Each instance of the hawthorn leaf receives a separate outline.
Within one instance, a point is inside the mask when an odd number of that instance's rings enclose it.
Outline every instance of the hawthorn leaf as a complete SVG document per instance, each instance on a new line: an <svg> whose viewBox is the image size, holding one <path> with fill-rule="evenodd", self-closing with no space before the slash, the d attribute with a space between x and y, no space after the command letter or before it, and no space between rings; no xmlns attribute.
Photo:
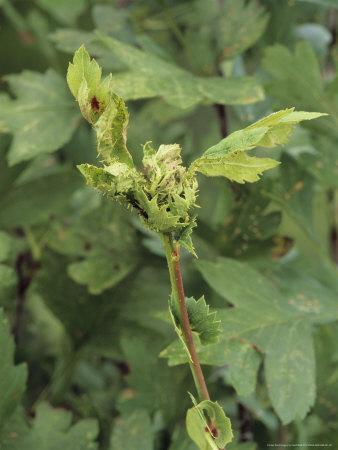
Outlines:
<svg viewBox="0 0 338 450"><path fill-rule="evenodd" d="M259 258L264 257L267 253L270 259L271 251L277 257L276 241L282 216L280 211L267 212L270 203L270 199L260 193L264 192L268 192L273 189L273 182L266 178L260 183L255 185L250 185L250 189L241 192L231 210L231 212L219 227L215 240L221 253L226 254L230 257L256 258L259 253ZM283 250L287 252L288 246L279 249L279 255ZM290 239L285 243L290 244Z"/></svg>
<svg viewBox="0 0 338 450"><path fill-rule="evenodd" d="M43 450L98 450L98 445L95 441L99 431L97 421L93 419L89 419L81 420L72 426L72 414L64 410L51 408L47 403L41 403L36 410L36 416L31 426L28 425L23 409L19 408L12 417L6 426L3 435L2 444L4 449L9 450L34 450L38 449Z"/></svg>
<svg viewBox="0 0 338 450"><path fill-rule="evenodd" d="M123 260L123 254L120 253L111 255L104 247L90 252L86 259L79 262L74 262L68 266L68 272L71 278L78 283L88 285L88 289L90 293L96 295L105 290L113 287L131 273L137 264L127 259Z"/></svg>
<svg viewBox="0 0 338 450"><path fill-rule="evenodd" d="M67 82L72 93L78 102L83 116L88 122L92 124L97 136L98 146L98 152L105 163L109 164L117 161L133 168L133 163L132 158L126 147L126 133L129 117L127 109L122 99L112 92L111 80L111 76L107 77L101 82L101 69L95 60L90 60L90 56L82 45L74 54L73 63L70 63L67 74Z"/></svg>
<svg viewBox="0 0 338 450"><path fill-rule="evenodd" d="M150 74L147 72L121 72L112 76L112 85L115 92L126 100L133 100L149 98L160 96L170 105L184 109L190 108L206 99L211 102L222 104L245 104L257 102L264 99L262 88L258 85L257 80L252 77L239 77L229 78L213 77L205 78L194 76L188 72L181 73L182 69L179 69L173 66L168 74L159 76L156 72ZM177 70L181 71L173 76L172 72Z"/></svg>
<svg viewBox="0 0 338 450"><path fill-rule="evenodd" d="M335 294L326 289L322 289L320 298L309 298L305 286L299 285L297 294L281 292L276 286L258 272L247 265L227 258L219 258L215 263L203 261L196 263L207 283L224 298L232 303L236 307L218 312L222 324L223 332L221 338L222 345L230 339L244 339L256 346L265 354L265 373L268 392L273 406L283 423L288 423L297 418L304 418L315 399L315 363L311 330L313 323L338 319L338 311Z"/></svg>
<svg viewBox="0 0 338 450"><path fill-rule="evenodd" d="M76 188L81 185L81 179L76 176L76 172L67 169L57 173L24 183L11 189L0 201L0 208L2 213L0 217L0 226L4 227L23 226L31 225L47 221L52 215L56 216L67 208L67 201Z"/></svg>
<svg viewBox="0 0 338 450"><path fill-rule="evenodd" d="M290 215L314 242L318 243L318 237L314 228L313 208L314 188L314 178L296 162L294 158L286 153L283 153L281 161L282 162L280 171L281 175L279 184L270 192L263 190L264 195L276 202Z"/></svg>
<svg viewBox="0 0 338 450"><path fill-rule="evenodd" d="M14 343L10 331L9 325L4 316L3 310L0 308L0 399L0 443L1 441L1 434L8 421L15 410L18 406L26 386L27 370L26 364L14 365Z"/></svg>
<svg viewBox="0 0 338 450"><path fill-rule="evenodd" d="M319 113L295 112L293 107L272 114L260 120L246 128L232 133L217 144L205 151L203 155L192 163L189 170L193 173L197 171L209 176L223 176L240 183L257 181L262 172L272 168L279 164L278 162L267 158L262 158L250 157L243 151L252 149L258 146L269 148L286 143L290 134L293 130L293 125L304 120L309 120L326 115L325 113Z"/></svg>
<svg viewBox="0 0 338 450"><path fill-rule="evenodd" d="M221 160L201 158L194 163L194 170L195 170L207 176L223 176L232 181L235 181L239 183L258 181L265 170L268 170L273 168L280 164L279 162L268 158L249 157L245 152L234 152L224 156Z"/></svg>
<svg viewBox="0 0 338 450"><path fill-rule="evenodd" d="M247 397L253 393L256 385L257 373L261 360L260 356L250 343L246 341L230 340L225 341L222 331L218 343L206 346L202 346L197 337L194 340L195 345L199 360L201 364L216 366L228 366L228 370L229 380L240 396ZM168 359L168 365L173 366L187 363L188 359L180 341L176 340L162 351L159 356ZM217 312L223 314L223 310L219 307Z"/></svg>
<svg viewBox="0 0 338 450"><path fill-rule="evenodd" d="M87 0L73 0L70 2L67 0L57 0L56 2L52 2L49 0L37 0L37 4L55 18L58 22L71 25L74 24L79 15L83 13L87 6Z"/></svg>
<svg viewBox="0 0 338 450"><path fill-rule="evenodd" d="M248 3L243 0L220 2L220 10L217 19L217 44L223 58L232 58L248 49L258 40L265 30L269 16L262 7L250 2Z"/></svg>
<svg viewBox="0 0 338 450"><path fill-rule="evenodd" d="M119 450L123 448L123 450L135 450L136 448L139 450L154 450L154 433L153 428L149 414L146 410L138 409L129 414L118 418L114 426L109 449L112 450Z"/></svg>
<svg viewBox="0 0 338 450"><path fill-rule="evenodd" d="M28 160L40 154L52 152L60 148L69 141L77 126L79 115L67 91L66 85L62 77L51 69L44 74L24 70L21 74L6 76L10 89L17 98L13 100L9 100L1 103L0 116L0 129L6 130L14 136L7 156L10 166Z"/></svg>
<svg viewBox="0 0 338 450"><path fill-rule="evenodd" d="M112 75L112 89L119 95L125 99L136 99L162 96L167 103L182 108L189 108L205 99L215 103L239 104L256 102L264 98L262 89L253 77L239 77L227 79L218 77L205 78L195 76L189 72L167 61L110 37L100 35L101 39L119 60L129 67L130 71Z"/></svg>
<svg viewBox="0 0 338 450"><path fill-rule="evenodd" d="M158 353L163 341L158 340L158 334L151 334L147 339L143 329L143 333L139 337L133 336L128 338L126 337L121 339L121 345L125 359L130 367L130 373L126 381L133 392L133 396L121 396L118 403L118 407L122 414L129 414L138 409L145 409L151 414L158 410L162 410L166 417L172 419L177 418L177 414L183 414L186 409L186 404L183 400L186 392L186 386L182 382L187 372L174 368L169 370L166 363L158 359Z"/></svg>
<svg viewBox="0 0 338 450"><path fill-rule="evenodd" d="M332 143L337 139L337 122L338 118L337 97L338 91L336 87L337 77L326 87L323 82L320 65L313 50L307 42L298 42L293 52L281 45L275 45L266 49L263 61L263 67L274 78L266 84L267 91L273 99L277 107L290 103L294 104L298 109L315 109L320 103L320 109L330 115L324 120L311 122L306 126L315 131L311 152L304 152L299 156L305 168L319 179L321 183L333 187L337 186L338 175L336 148Z"/></svg>
<svg viewBox="0 0 338 450"><path fill-rule="evenodd" d="M220 321L216 319L217 311L210 312L209 307L205 302L204 295L198 300L197 301L192 297L186 299L186 303L190 325L193 332L195 332L199 337L200 341L202 345L208 345L217 342L219 337L220 331Z"/></svg>
<svg viewBox="0 0 338 450"><path fill-rule="evenodd" d="M192 218L190 225L184 229L179 231L175 234L175 241L176 239L178 245L180 245L186 249L186 250L197 258L199 258L198 257L195 251L191 236L193 229L197 226L196 219L197 218Z"/></svg>
<svg viewBox="0 0 338 450"><path fill-rule="evenodd" d="M225 445L231 442L233 438L230 419L225 414L222 408L217 402L213 402L209 400L204 400L187 411L186 422L187 430L190 437L193 440L200 450L214 450L223 449ZM209 425L206 416L211 422Z"/></svg>
<svg viewBox="0 0 338 450"><path fill-rule="evenodd" d="M81 84L85 80L87 84L88 89L94 92L100 83L102 74L102 70L94 59L91 60L89 55L84 46L81 46L80 49L75 52L72 64L70 62L67 74L67 82L70 89L74 97L77 98Z"/></svg>

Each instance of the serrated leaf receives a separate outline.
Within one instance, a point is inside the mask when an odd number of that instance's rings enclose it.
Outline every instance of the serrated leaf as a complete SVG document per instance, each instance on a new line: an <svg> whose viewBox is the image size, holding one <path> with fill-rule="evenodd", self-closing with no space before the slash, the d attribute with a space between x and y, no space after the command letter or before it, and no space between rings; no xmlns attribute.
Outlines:
<svg viewBox="0 0 338 450"><path fill-rule="evenodd" d="M224 58L232 58L241 53L253 45L259 38L265 30L269 17L263 8L253 3L248 3L242 0L224 2L220 4L220 9L217 20L217 40L218 48Z"/></svg>
<svg viewBox="0 0 338 450"><path fill-rule="evenodd" d="M60 75L50 69L44 74L24 70L21 74L5 76L10 88L17 98L12 101L3 102L0 111L0 127L14 135L8 154L9 165L13 165L44 153L49 153L60 148L69 141L76 128L79 116L67 91L66 84Z"/></svg>
<svg viewBox="0 0 338 450"><path fill-rule="evenodd" d="M316 131L311 153L302 153L300 157L305 168L320 179L320 183L333 187L337 186L338 172L336 162L336 148L330 143L337 138L337 122L338 116L336 78L326 87L321 74L320 64L311 46L306 42L302 41L297 43L293 52L281 45L275 45L266 49L263 61L263 66L273 78L266 86L268 92L273 99L277 107L291 103L300 109L315 109L320 102L320 109L330 115L326 119L309 123L307 126Z"/></svg>
<svg viewBox="0 0 338 450"><path fill-rule="evenodd" d="M225 414L223 410L217 402L212 402L208 400L204 400L193 408L190 408L187 412L186 423L188 434L198 447L201 450L212 450L223 449L225 445L232 441L233 437L230 419Z"/></svg>
<svg viewBox="0 0 338 450"><path fill-rule="evenodd" d="M98 152L106 164L117 162L123 163L132 168L133 164L132 158L127 149L126 144L126 133L129 117L127 109L122 99L112 92L111 76L106 78L101 83L101 69L98 65L95 60L90 60L90 56L83 46L74 53L73 63L70 63L67 74L67 81L70 89L79 104L81 112L87 121L92 124L97 136L98 146Z"/></svg>
<svg viewBox="0 0 338 450"><path fill-rule="evenodd" d="M196 254L191 236L193 229L197 226L196 219L197 218L193 218L191 221L190 225L187 227L182 231L178 231L175 235L175 239L177 242L177 244L182 246L189 252L197 258L198 258L197 254Z"/></svg>
<svg viewBox="0 0 338 450"><path fill-rule="evenodd" d="M123 450L135 450L136 448L139 450L153 450L154 446L153 442L154 438L153 426L152 425L149 414L144 410L140 409L118 419L114 426L109 449L112 450L119 450L123 448Z"/></svg>
<svg viewBox="0 0 338 450"><path fill-rule="evenodd" d="M84 46L83 46L74 53L73 63L70 63L67 74L67 79L68 85L74 97L77 98L81 84L85 80L87 84L88 89L94 92L97 88L101 80L102 70L94 59L92 61L89 55Z"/></svg>
<svg viewBox="0 0 338 450"><path fill-rule="evenodd" d="M209 305L207 305L203 295L197 302L193 297L186 298L186 303L190 325L193 332L194 332L198 335L202 345L208 345L217 342L220 332L220 321L216 319L217 311L209 312Z"/></svg>
<svg viewBox="0 0 338 450"><path fill-rule="evenodd" d="M59 409L52 409L47 403L42 403L37 407L36 416L31 427L29 427L23 410L20 407L6 426L1 442L5 450L35 450L39 448L41 450L57 450L61 449L68 450L98 450L98 444L94 442L99 432L97 421L93 419L85 419L71 426L72 418L72 413Z"/></svg>
<svg viewBox="0 0 338 450"><path fill-rule="evenodd" d="M200 363L219 367L227 365L228 369L229 380L240 396L246 397L252 394L255 390L257 375L257 371L261 362L260 356L250 343L245 341L230 340L224 341L221 333L219 343L206 346L201 345L197 337L194 340L196 349ZM187 363L189 360L186 353L183 349L180 341L175 341L163 350L159 356L168 359L168 365L173 366ZM222 309L217 310L223 314Z"/></svg>
<svg viewBox="0 0 338 450"><path fill-rule="evenodd" d="M321 296L310 298L305 286L299 285L297 295L293 292L288 294L280 292L274 285L255 270L234 260L219 258L217 262L213 263L201 261L197 263L198 267L206 281L224 298L231 302L236 307L218 312L222 322L223 334L221 340L223 344L229 339L245 339L257 346L265 353L265 373L268 391L273 406L283 423L288 423L297 418L303 418L313 404L315 396L315 365L311 329L312 324L324 320L334 320L338 318L338 312L335 294L325 289L321 289Z"/></svg>
<svg viewBox="0 0 338 450"><path fill-rule="evenodd" d="M0 399L0 435L14 411L18 406L25 388L27 376L27 369L25 364L21 364L17 366L14 365L14 345L12 336L11 336L8 323L4 316L3 310L0 308Z"/></svg>
<svg viewBox="0 0 338 450"><path fill-rule="evenodd" d="M252 182L257 181L264 170L268 170L278 165L278 162L267 158L262 158L250 157L243 151L252 149L258 146L269 148L286 143L293 129L292 125L304 120L310 120L327 114L320 113L294 112L294 108L290 108L272 114L256 122L245 129L234 132L214 146L205 151L201 158L194 161L190 167L191 172L197 171L209 176L224 176L232 180L242 183L246 181Z"/></svg>
<svg viewBox="0 0 338 450"><path fill-rule="evenodd" d="M130 72L114 74L112 78L112 89L125 99L136 99L162 96L167 103L182 108L189 108L205 99L215 103L239 104L250 103L263 99L263 91L253 78L248 77L227 79L218 77L204 78L195 76L189 72L160 58L117 40L106 36L101 36L102 40L118 59L130 68Z"/></svg>
<svg viewBox="0 0 338 450"><path fill-rule="evenodd" d="M239 183L252 182L259 180L264 171L271 169L280 164L279 162L268 158L249 157L245 152L235 152L222 157L221 161L213 159L201 159L193 165L195 170L207 176L223 176L232 181L235 181Z"/></svg>

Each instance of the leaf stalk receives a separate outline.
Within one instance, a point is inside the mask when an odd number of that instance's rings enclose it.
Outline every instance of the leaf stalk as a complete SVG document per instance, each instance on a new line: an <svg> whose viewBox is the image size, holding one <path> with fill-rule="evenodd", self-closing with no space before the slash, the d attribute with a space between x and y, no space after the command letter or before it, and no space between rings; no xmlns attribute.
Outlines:
<svg viewBox="0 0 338 450"><path fill-rule="evenodd" d="M180 253L179 246L174 244L173 239L171 234L161 234L162 242L168 265L172 290L173 299L179 316L179 320L183 336L184 341L189 352L190 358L190 366L200 401L205 400L210 400L210 398L202 370L198 358L191 330L186 304L180 265Z"/></svg>

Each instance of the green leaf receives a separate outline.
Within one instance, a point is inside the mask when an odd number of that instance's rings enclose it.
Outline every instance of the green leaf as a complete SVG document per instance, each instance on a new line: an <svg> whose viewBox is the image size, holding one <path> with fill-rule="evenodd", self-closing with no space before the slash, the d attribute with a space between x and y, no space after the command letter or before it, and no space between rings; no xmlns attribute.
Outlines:
<svg viewBox="0 0 338 450"><path fill-rule="evenodd" d="M110 446L110 450L135 450L136 448L139 450L153 450L154 446L153 442L154 440L154 436L153 429L149 414L144 410L136 410L130 414L117 419L111 438Z"/></svg>
<svg viewBox="0 0 338 450"><path fill-rule="evenodd" d="M228 370L229 380L240 396L246 397L252 394L255 390L257 375L257 371L261 362L260 356L250 343L245 341L229 340L225 340L222 332L218 343L206 346L202 346L196 337L194 340L200 363L215 366L228 366ZM173 366L187 363L188 359L187 354L182 347L181 341L175 341L162 351L159 356L168 359L168 365ZM218 313L224 314L222 309L218 309Z"/></svg>
<svg viewBox="0 0 338 450"><path fill-rule="evenodd" d="M67 24L73 24L80 14L82 14L86 8L87 4L87 0L73 0L71 3L67 0L59 0L55 2L51 2L50 0L37 0L37 4L44 9L59 22Z"/></svg>
<svg viewBox="0 0 338 450"><path fill-rule="evenodd" d="M216 319L217 311L209 312L209 305L207 305L203 295L197 302L193 297L186 298L186 303L190 325L193 332L194 332L198 335L202 345L208 345L217 342L219 337L220 331L220 321Z"/></svg>
<svg viewBox="0 0 338 450"><path fill-rule="evenodd" d="M250 2L248 3L243 0L231 1L221 3L220 10L218 13L217 27L217 42L219 50L224 58L232 58L248 49L258 40L265 30L269 17L262 7Z"/></svg>
<svg viewBox="0 0 338 450"><path fill-rule="evenodd" d="M126 144L126 132L129 116L125 105L121 98L116 95L112 92L112 84L111 77L107 77L101 83L101 69L98 65L95 60L90 61L90 56L83 46L74 53L73 63L70 63L67 74L67 81L70 89L79 104L81 112L88 122L92 124L97 136L98 146L98 152L106 163L121 162L133 168L133 163L132 158L127 149Z"/></svg>
<svg viewBox="0 0 338 450"><path fill-rule="evenodd" d="M15 285L16 280L16 276L15 272L13 268L3 264L0 264L0 288L5 287L7 287Z"/></svg>
<svg viewBox="0 0 338 450"><path fill-rule="evenodd" d="M280 162L267 158L262 158L250 157L244 152L233 152L219 159L206 159L200 158L193 166L195 170L207 176L223 176L232 181L235 181L239 183L252 182L259 180L264 171L271 169L277 166Z"/></svg>
<svg viewBox="0 0 338 450"><path fill-rule="evenodd" d="M67 74L67 82L70 89L74 97L77 98L78 96L80 87L84 80L87 84L87 88L93 92L96 90L101 80L102 70L94 59L92 61L89 55L84 46L82 46L74 53L73 63L70 63Z"/></svg>
<svg viewBox="0 0 338 450"><path fill-rule="evenodd" d="M208 400L204 400L193 408L189 409L187 413L186 422L187 430L190 437L196 444L200 450L212 450L223 449L225 445L232 441L233 437L230 419L225 414L223 410L217 402L212 402Z"/></svg>
<svg viewBox="0 0 338 450"><path fill-rule="evenodd" d="M169 104L182 108L189 108L205 99L213 103L239 104L256 102L263 99L263 92L254 79L249 77L227 79L219 77L204 78L195 76L189 72L156 56L145 52L115 39L105 36L101 36L102 40L118 59L129 67L130 72L114 74L112 78L112 89L124 99L137 99L161 96Z"/></svg>
<svg viewBox="0 0 338 450"><path fill-rule="evenodd" d="M246 181L253 182L258 180L263 171L271 169L280 163L271 159L263 158L249 157L243 150L250 150L258 146L263 147L270 148L287 142L289 136L293 130L293 125L304 120L310 120L326 114L320 113L295 112L294 108L290 108L272 114L264 118L244 129L234 132L214 146L205 151L201 158L194 161L190 167L191 172L197 171L209 176L224 176L232 180L242 183Z"/></svg>
<svg viewBox="0 0 338 450"><path fill-rule="evenodd" d="M56 216L67 208L67 201L76 188L80 186L81 179L77 177L75 170L64 170L64 171L24 183L10 190L0 201L1 216L0 219L0 226L7 227L27 225L31 225L46 221L53 215Z"/></svg>
<svg viewBox="0 0 338 450"><path fill-rule="evenodd" d="M18 406L25 388L27 376L27 369L25 364L20 364L19 366L15 366L13 361L14 357L14 345L12 337L10 333L9 325L4 316L3 310L0 308L0 399L0 443L1 441L1 432L14 411Z"/></svg>
<svg viewBox="0 0 338 450"><path fill-rule="evenodd" d="M72 413L59 409L52 409L47 403L42 403L37 407L36 416L31 427L27 425L27 422L23 411L20 407L6 426L3 438L1 442L5 450L34 450L38 449L45 450L57 450L61 449L68 450L98 450L98 444L94 442L99 430L96 420L90 419L83 420L72 426Z"/></svg>
<svg viewBox="0 0 338 450"><path fill-rule="evenodd" d="M197 258L199 258L198 257L195 251L191 236L193 229L197 226L196 219L197 218L192 218L190 225L184 229L179 231L175 234L175 239L177 242L177 244L183 247Z"/></svg>
<svg viewBox="0 0 338 450"><path fill-rule="evenodd" d="M123 253L112 254L104 249L96 249L98 250L91 251L87 258L82 261L73 263L68 266L68 272L70 277L78 283L88 285L88 289L90 293L96 295L107 289L111 288L117 284L133 271L136 265L136 264L129 260L123 260Z"/></svg>
<svg viewBox="0 0 338 450"><path fill-rule="evenodd" d="M50 68L45 74L27 71L17 75L10 75L6 76L10 89L17 98L13 101L2 102L0 112L0 127L14 135L8 154L9 165L13 165L32 158L43 153L49 153L60 148L69 141L77 125L79 116L68 93L63 78Z"/></svg>
<svg viewBox="0 0 338 450"><path fill-rule="evenodd" d="M314 188L314 178L296 162L294 158L285 153L282 157L281 161L280 178L280 182L271 192L263 191L264 195L278 203L283 209L305 232L314 242L318 243L318 238L314 228L313 208Z"/></svg>
<svg viewBox="0 0 338 450"><path fill-rule="evenodd" d="M320 109L330 115L326 119L309 123L307 126L316 132L313 142L308 152L302 152L300 158L305 168L319 178L322 183L334 188L337 184L336 146L332 146L332 141L337 140L337 127L338 119L337 96L338 91L336 86L337 76L327 87L323 82L320 65L313 50L307 42L298 42L293 52L281 45L275 45L266 49L263 61L263 66L273 78L266 86L268 92L273 99L276 107L291 103L300 109L316 109L320 103Z"/></svg>
<svg viewBox="0 0 338 450"><path fill-rule="evenodd" d="M126 381L135 394L132 396L121 396L118 403L119 410L124 414L130 414L138 409L145 409L151 414L158 410L162 411L167 420L176 420L178 415L182 417L186 409L185 395L187 387L182 382L187 373L179 368L175 368L169 369L166 363L158 359L158 353L163 344L163 340L159 340L159 334L151 334L148 338L144 331L137 337L135 336L122 338L121 345L124 355L124 359L130 368L130 373Z"/></svg>
<svg viewBox="0 0 338 450"><path fill-rule="evenodd" d="M224 298L231 302L236 307L218 312L222 322L223 333L221 339L224 345L230 339L244 339L261 349L265 354L265 374L268 391L273 406L283 423L288 423L297 418L304 418L315 399L315 365L311 329L312 323L338 319L338 312L335 294L322 287L319 294L310 295L306 284L298 283L296 296L294 291L283 293L259 273L248 266L231 259L219 258L216 263L201 261L197 263L198 267L206 281Z"/></svg>

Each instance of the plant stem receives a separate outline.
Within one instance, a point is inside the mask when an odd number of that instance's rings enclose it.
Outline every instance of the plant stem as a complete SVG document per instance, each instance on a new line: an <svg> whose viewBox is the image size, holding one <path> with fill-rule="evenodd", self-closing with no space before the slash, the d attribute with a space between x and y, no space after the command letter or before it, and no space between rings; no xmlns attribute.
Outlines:
<svg viewBox="0 0 338 450"><path fill-rule="evenodd" d="M180 256L179 247L174 245L172 235L170 234L161 234L162 242L167 260L170 276L173 300L175 303L176 309L179 315L179 320L184 340L190 355L190 366L200 401L205 400L210 400L210 398L203 374L198 358L190 326L186 304L179 258Z"/></svg>

